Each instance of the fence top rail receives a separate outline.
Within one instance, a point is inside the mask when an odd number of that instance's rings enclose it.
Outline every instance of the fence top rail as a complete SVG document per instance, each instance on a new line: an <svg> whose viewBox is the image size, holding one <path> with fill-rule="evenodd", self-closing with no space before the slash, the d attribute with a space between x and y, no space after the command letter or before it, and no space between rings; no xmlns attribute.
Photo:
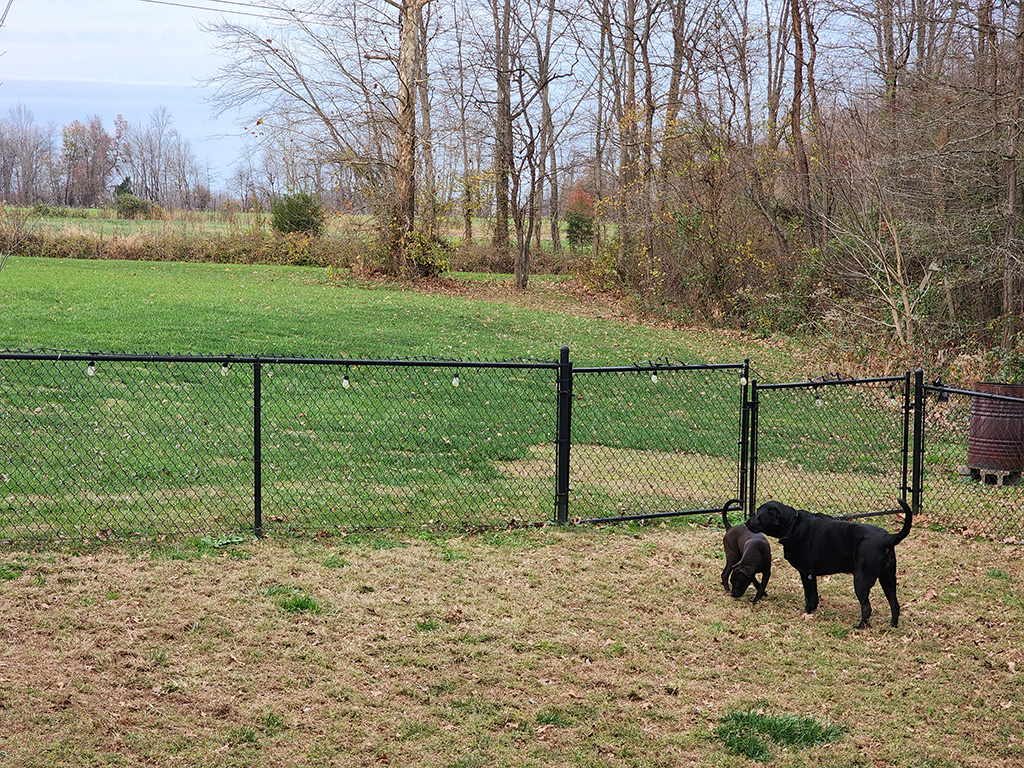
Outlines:
<svg viewBox="0 0 1024 768"><path fill-rule="evenodd" d="M382 366L457 368L548 369L555 370L559 367L558 361L530 360L488 361L466 361L426 358L394 359L316 358L274 356L188 355L121 353L0 350L0 360L36 361L109 362L203 363L227 365L234 364L254 365L293 364L351 366Z"/></svg>
<svg viewBox="0 0 1024 768"><path fill-rule="evenodd" d="M815 388L829 386L902 383L908 381L909 373L898 376L852 379L826 379L774 384L759 384L755 379L751 385L758 391L803 388Z"/></svg>
<svg viewBox="0 0 1024 768"><path fill-rule="evenodd" d="M967 390L955 388L943 385L929 385L925 384L923 389L927 392L932 392L938 395L944 395L955 394L994 400L1004 401L1024 404L1024 398L1020 398L973 390Z"/></svg>
<svg viewBox="0 0 1024 768"><path fill-rule="evenodd" d="M577 374L602 373L626 373L676 371L701 370L724 370L743 371L746 367L746 363L706 364L694 364L672 363L668 361L649 361L644 363L620 366L594 367L574 367L573 372Z"/></svg>

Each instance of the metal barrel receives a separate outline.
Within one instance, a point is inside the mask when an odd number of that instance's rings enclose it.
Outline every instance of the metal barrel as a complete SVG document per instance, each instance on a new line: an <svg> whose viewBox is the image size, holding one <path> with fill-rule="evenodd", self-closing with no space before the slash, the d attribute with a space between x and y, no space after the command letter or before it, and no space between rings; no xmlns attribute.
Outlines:
<svg viewBox="0 0 1024 768"><path fill-rule="evenodd" d="M1024 400L1017 401L986 397L985 394L1024 399L1024 386L984 382L972 384L972 389L980 394L971 397L968 449L968 466L972 469L1020 472L1024 469Z"/></svg>

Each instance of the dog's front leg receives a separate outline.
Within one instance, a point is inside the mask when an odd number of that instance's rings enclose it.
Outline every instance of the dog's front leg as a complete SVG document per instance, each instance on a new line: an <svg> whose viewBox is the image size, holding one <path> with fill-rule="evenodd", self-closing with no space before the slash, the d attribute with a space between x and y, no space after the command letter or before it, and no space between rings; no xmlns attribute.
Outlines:
<svg viewBox="0 0 1024 768"><path fill-rule="evenodd" d="M754 582L757 586L757 591L751 604L755 603L765 595L767 586L771 573L770 561L766 566L762 574L762 578L759 584L755 578Z"/></svg>
<svg viewBox="0 0 1024 768"><path fill-rule="evenodd" d="M814 612L818 606L819 600L816 577L811 574L800 573L805 595L805 613L809 614Z"/></svg>
<svg viewBox="0 0 1024 768"><path fill-rule="evenodd" d="M756 577L752 577L752 582L756 588L756 592L751 604L756 604L765 594L767 578L763 576L760 582Z"/></svg>

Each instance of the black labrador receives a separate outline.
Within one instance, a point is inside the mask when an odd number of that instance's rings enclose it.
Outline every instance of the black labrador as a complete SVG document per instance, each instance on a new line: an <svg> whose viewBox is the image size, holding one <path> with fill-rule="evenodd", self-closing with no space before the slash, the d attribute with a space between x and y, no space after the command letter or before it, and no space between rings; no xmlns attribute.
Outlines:
<svg viewBox="0 0 1024 768"><path fill-rule="evenodd" d="M753 533L743 524L731 526L728 517L728 510L723 508L722 517L726 532L723 538L726 561L721 577L723 588L729 592L733 598L741 598L752 582L756 586L756 592L752 604L764 597L771 571L771 549L767 538L762 533ZM756 577L759 572L763 575L759 583Z"/></svg>
<svg viewBox="0 0 1024 768"><path fill-rule="evenodd" d="M839 520L826 515L799 510L776 501L764 503L746 524L750 531L764 533L777 538L784 547L784 558L799 571L805 594L805 611L812 614L819 602L816 577L840 573L853 573L855 592L861 606L861 621L857 628L866 628L872 611L868 595L876 580L880 583L891 608L891 626L897 627L900 611L896 595L896 560L894 547L909 534L912 523L912 509L902 500L898 501L905 514L902 529L894 534L876 526Z"/></svg>

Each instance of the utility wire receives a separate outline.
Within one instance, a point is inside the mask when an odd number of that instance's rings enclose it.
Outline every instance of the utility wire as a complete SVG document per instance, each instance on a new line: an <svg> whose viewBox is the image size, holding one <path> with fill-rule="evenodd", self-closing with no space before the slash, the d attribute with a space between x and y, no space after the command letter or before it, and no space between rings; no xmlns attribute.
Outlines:
<svg viewBox="0 0 1024 768"><path fill-rule="evenodd" d="M4 25L5 20L12 5L13 0L8 0L6 7L2 15L0 15L0 28Z"/></svg>
<svg viewBox="0 0 1024 768"><path fill-rule="evenodd" d="M294 17L251 12L231 9L221 9L205 6L167 0L137 0L141 2L176 7L252 17L262 19L284 21L295 21ZM204 0L207 2L260 10L264 10L281 13L282 9L274 6L239 2L235 0ZM316 16L327 19L333 18L328 14L320 12L293 9L287 9L303 15Z"/></svg>

